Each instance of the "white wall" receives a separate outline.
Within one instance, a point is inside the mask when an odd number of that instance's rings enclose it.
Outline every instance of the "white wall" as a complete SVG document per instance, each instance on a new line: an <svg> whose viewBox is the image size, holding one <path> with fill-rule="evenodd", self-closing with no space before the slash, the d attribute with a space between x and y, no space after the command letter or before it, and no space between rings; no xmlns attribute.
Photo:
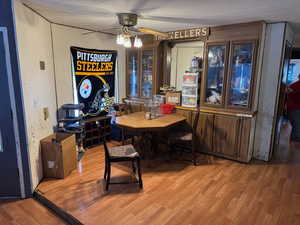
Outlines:
<svg viewBox="0 0 300 225"><path fill-rule="evenodd" d="M171 70L170 85L177 88L175 89L177 90L181 90L182 88L182 82L183 76L185 71L189 69L191 65L192 59L195 56L199 57L203 59L203 54L204 42L202 41L191 41L193 42L188 42L178 43L172 48L171 53Z"/></svg>
<svg viewBox="0 0 300 225"><path fill-rule="evenodd" d="M284 23L276 23L274 24L267 24L266 33L263 61L261 83L260 85L258 111L255 135L254 152L254 156L255 158L267 161L269 160L269 156L272 146L272 139L273 131L275 123L276 116L277 98L279 89L279 85L281 81L282 69L283 52L282 51L286 40L292 40L292 30Z"/></svg>
<svg viewBox="0 0 300 225"><path fill-rule="evenodd" d="M107 35L99 33L91 33L84 35L88 31L59 25L52 24L53 46L55 62L55 68L56 82L58 93L58 102L59 108L62 104L73 103L73 91L71 71L71 60L70 47L73 46L88 48L98 49L102 50L118 50L118 66L119 86L120 98L125 97L126 93L125 88L126 83L125 72L125 48L116 44L115 40L115 36Z"/></svg>
<svg viewBox="0 0 300 225"><path fill-rule="evenodd" d="M118 50L118 63L119 85L119 97L125 97L125 49L115 44L115 37L97 33L87 35L83 35L87 30L71 28L64 26L51 24L28 8L23 5L19 0L14 0L15 10L17 37L20 62L20 66L23 89L23 95L25 106L29 153L32 177L32 189L36 187L42 178L42 169L40 147L40 140L53 132L53 126L57 125L56 116L57 106L67 103L73 103L73 98L70 46L74 46L99 49ZM44 120L43 108L48 108L50 116L47 120ZM46 66L46 70L40 70L40 61L44 61ZM56 103L55 82L56 78L57 94L58 101Z"/></svg>
<svg viewBox="0 0 300 225"><path fill-rule="evenodd" d="M19 1L15 1L15 6L17 38L19 51L20 67L23 90L23 94L28 138L29 152L33 188L37 186L42 176L42 170L40 148L40 139L52 133L52 128L56 123L56 106L55 89L53 73L53 60L51 48L51 39L50 24L39 16L23 6ZM50 116L48 120L44 120L43 107L48 107ZM40 61L44 61L46 66L44 70L40 70Z"/></svg>

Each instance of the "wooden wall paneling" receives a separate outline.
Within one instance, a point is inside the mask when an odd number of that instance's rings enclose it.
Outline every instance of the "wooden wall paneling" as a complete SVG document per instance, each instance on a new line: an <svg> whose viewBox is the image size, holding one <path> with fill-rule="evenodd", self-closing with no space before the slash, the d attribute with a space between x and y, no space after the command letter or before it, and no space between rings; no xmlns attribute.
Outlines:
<svg viewBox="0 0 300 225"><path fill-rule="evenodd" d="M244 40L255 39L259 40L261 38L262 28L266 22L262 21L257 21L255 22L236 24L227 25L223 26L211 27L211 31L207 41L208 43L211 42L222 41L227 40L225 41Z"/></svg>
<svg viewBox="0 0 300 225"><path fill-rule="evenodd" d="M163 84L167 85L171 85L170 84L171 77L170 79L171 73L171 42L167 41L163 41L162 43L163 47L162 46L163 56L163 67L162 72L163 80Z"/></svg>
<svg viewBox="0 0 300 225"><path fill-rule="evenodd" d="M213 142L214 152L218 154L223 154L221 155L232 157L236 157L237 153L238 134L239 135L238 131L240 119L239 117L225 116L221 115L217 115L215 116L214 125L214 129Z"/></svg>
<svg viewBox="0 0 300 225"><path fill-rule="evenodd" d="M154 94L159 94L160 92L160 87L162 87L164 83L163 70L164 55L163 52L163 43L161 42L157 42L155 46L156 63L155 78L155 89Z"/></svg>

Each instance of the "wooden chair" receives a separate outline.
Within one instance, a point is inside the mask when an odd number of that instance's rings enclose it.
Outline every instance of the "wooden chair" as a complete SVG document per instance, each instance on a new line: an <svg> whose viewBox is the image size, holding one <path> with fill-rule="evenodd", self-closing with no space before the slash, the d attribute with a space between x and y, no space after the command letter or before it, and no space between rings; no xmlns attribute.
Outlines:
<svg viewBox="0 0 300 225"><path fill-rule="evenodd" d="M140 188L143 188L142 175L141 176L140 158L139 154L132 145L125 145L108 148L108 147L105 140L104 142L105 156L105 164L104 179L106 182L106 191L108 190L109 184L129 184L127 183L110 183L111 171L111 164L117 162L131 161L132 165L133 173L136 174L136 169L138 173L138 181Z"/></svg>
<svg viewBox="0 0 300 225"><path fill-rule="evenodd" d="M170 136L168 140L168 145L170 152L171 155L174 150L179 150L183 151L188 150L188 152L192 154L192 161L195 166L197 165L196 158L196 150L195 152L196 144L196 132L200 114L199 110L198 110L193 113L194 120L193 118L192 128L190 129L181 129L177 131L170 133Z"/></svg>
<svg viewBox="0 0 300 225"><path fill-rule="evenodd" d="M139 133L130 129L128 129L122 128L122 145L125 145L125 140L127 139L131 139L131 144L134 145L135 141L135 137L140 137L141 135L141 133ZM132 110L132 105L130 103L126 103L123 107L123 115L125 114L129 114L134 112L133 108Z"/></svg>

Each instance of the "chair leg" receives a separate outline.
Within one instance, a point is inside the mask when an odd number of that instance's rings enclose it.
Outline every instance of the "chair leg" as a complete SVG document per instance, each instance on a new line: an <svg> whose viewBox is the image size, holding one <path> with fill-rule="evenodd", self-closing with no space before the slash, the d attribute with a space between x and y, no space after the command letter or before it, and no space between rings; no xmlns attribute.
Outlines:
<svg viewBox="0 0 300 225"><path fill-rule="evenodd" d="M110 183L111 169L111 163L109 162L108 161L107 172L106 187L106 191L108 191L108 188Z"/></svg>
<svg viewBox="0 0 300 225"><path fill-rule="evenodd" d="M136 172L135 161L133 159L132 161L132 168L134 175Z"/></svg>
<svg viewBox="0 0 300 225"><path fill-rule="evenodd" d="M142 190L143 187L142 176L141 171L140 160L138 157L137 162L138 173L139 181L139 185Z"/></svg>
<svg viewBox="0 0 300 225"><path fill-rule="evenodd" d="M193 159L192 159L194 166L197 166L196 157L195 149L195 145L193 143L192 148L192 155Z"/></svg>
<svg viewBox="0 0 300 225"><path fill-rule="evenodd" d="M107 178L107 162L105 160L105 165L104 176L104 180L108 179Z"/></svg>
<svg viewBox="0 0 300 225"><path fill-rule="evenodd" d="M125 145L125 135L124 132L125 134L125 130L123 127L121 131L122 135L122 145Z"/></svg>
<svg viewBox="0 0 300 225"><path fill-rule="evenodd" d="M169 140L167 142L167 150L169 154L168 153L169 157L169 161L173 160L172 159L172 155L173 153L171 148L171 144Z"/></svg>

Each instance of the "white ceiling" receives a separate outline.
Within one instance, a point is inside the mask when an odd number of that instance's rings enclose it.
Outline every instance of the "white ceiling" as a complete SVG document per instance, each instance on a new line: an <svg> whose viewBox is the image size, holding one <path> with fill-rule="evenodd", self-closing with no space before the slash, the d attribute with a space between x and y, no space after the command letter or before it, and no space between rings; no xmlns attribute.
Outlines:
<svg viewBox="0 0 300 225"><path fill-rule="evenodd" d="M134 12L139 14L138 26L143 27L147 27L164 31L183 29L189 27L211 26L263 20L268 22L289 21L300 33L300 0L22 0L28 5L53 22L101 31L114 32L111 28L117 26L117 20L116 13L127 12Z"/></svg>

